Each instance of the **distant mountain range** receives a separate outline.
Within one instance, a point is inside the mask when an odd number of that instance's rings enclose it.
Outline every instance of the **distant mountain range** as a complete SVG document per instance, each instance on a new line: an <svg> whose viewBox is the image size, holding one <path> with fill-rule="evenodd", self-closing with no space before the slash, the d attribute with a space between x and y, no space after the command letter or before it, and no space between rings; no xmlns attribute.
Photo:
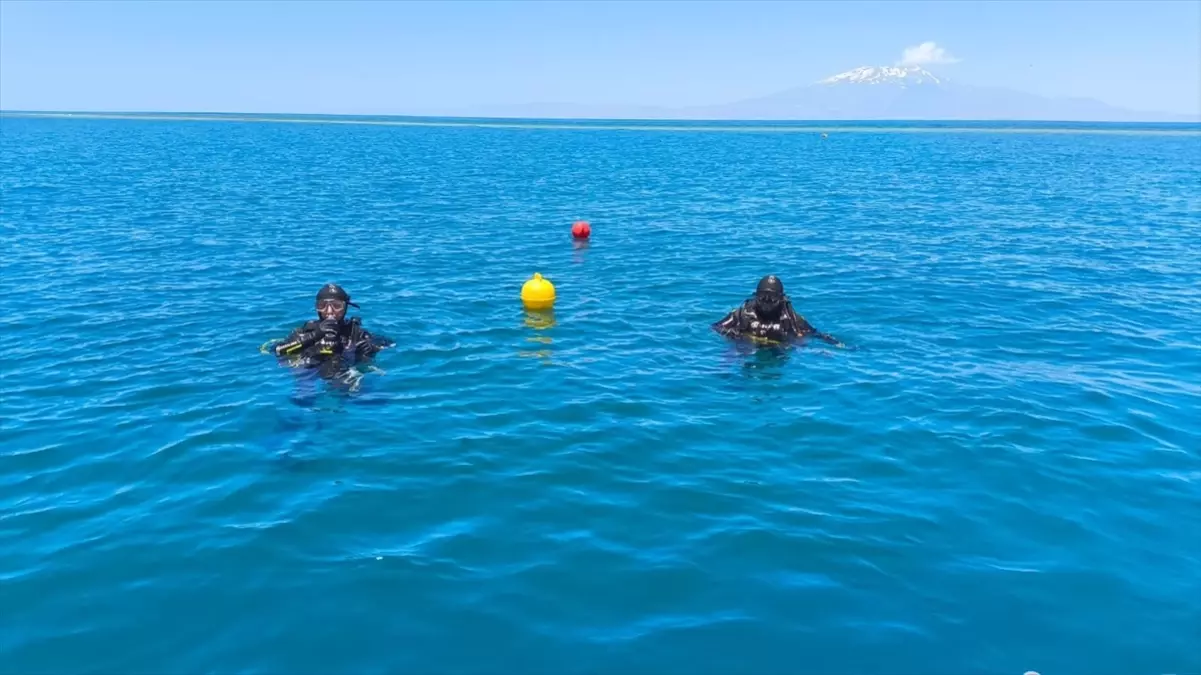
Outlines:
<svg viewBox="0 0 1201 675"><path fill-rule="evenodd" d="M720 105L671 108L610 105L606 106L555 103L477 107L452 113L456 115L482 117L722 120L1004 120L1144 122L1198 122L1201 116L1127 110L1086 98L1051 98L1009 89L968 85L952 82L917 66L902 67L862 67L812 83L765 96Z"/></svg>

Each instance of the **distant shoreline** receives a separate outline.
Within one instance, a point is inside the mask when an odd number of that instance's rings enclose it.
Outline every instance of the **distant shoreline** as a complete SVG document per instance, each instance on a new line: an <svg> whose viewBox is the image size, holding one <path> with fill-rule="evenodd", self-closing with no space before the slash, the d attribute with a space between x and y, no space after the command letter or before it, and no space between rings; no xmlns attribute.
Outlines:
<svg viewBox="0 0 1201 675"><path fill-rule="evenodd" d="M91 120L223 122L294 124L325 124L412 127L433 127L640 131L778 133L1034 133L1158 135L1201 135L1201 122L1111 122L1036 120L777 120L603 119L467 117L448 117L246 113L190 113L23 111L0 111L0 118Z"/></svg>

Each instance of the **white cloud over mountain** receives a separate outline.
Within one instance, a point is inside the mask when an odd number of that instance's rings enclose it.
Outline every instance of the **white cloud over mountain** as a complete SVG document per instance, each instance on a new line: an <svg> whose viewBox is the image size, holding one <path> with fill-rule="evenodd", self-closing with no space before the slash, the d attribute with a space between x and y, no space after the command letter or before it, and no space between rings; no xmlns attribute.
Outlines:
<svg viewBox="0 0 1201 675"><path fill-rule="evenodd" d="M914 66L958 63L961 59L951 55L945 48L937 46L935 42L929 41L904 49L899 65L906 66Z"/></svg>

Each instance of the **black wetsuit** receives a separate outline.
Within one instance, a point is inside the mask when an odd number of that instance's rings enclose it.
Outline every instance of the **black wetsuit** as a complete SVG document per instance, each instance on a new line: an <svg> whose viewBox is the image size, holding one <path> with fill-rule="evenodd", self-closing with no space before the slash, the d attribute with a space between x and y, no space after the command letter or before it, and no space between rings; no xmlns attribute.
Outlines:
<svg viewBox="0 0 1201 675"><path fill-rule="evenodd" d="M752 298L711 326L719 333L730 338L749 338L753 340L785 343L791 340L811 336L821 339L831 344L840 345L839 341L831 336L816 329L794 310L791 301L786 300L778 316L772 317L761 317L756 300Z"/></svg>
<svg viewBox="0 0 1201 675"><path fill-rule="evenodd" d="M291 334L275 347L275 353L282 359L288 359L291 365L298 367L322 367L323 371L331 364L348 364L369 360L381 350L394 344L391 340L373 335L361 326L359 317L343 321L330 320L320 321L310 321L293 330Z"/></svg>

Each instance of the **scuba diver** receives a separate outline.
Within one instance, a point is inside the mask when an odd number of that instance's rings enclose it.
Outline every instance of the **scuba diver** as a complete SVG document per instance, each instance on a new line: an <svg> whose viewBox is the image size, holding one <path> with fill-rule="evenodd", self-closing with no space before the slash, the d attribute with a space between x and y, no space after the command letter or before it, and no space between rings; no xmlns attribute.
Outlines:
<svg viewBox="0 0 1201 675"><path fill-rule="evenodd" d="M748 338L755 342L779 344L809 336L813 336L839 347L845 346L837 339L816 329L795 311L789 297L785 294L783 285L779 278L773 275L762 277L757 286L755 295L712 326L715 331L729 338Z"/></svg>
<svg viewBox="0 0 1201 675"><path fill-rule="evenodd" d="M349 365L370 360L380 351L395 344L392 340L374 335L362 328L359 316L346 321L347 306L359 307L350 300L349 294L337 284L330 283L320 289L316 297L315 307L319 320L306 322L273 347L273 353L282 361L286 360L290 366L301 368L317 368L323 377L332 377L345 374Z"/></svg>

